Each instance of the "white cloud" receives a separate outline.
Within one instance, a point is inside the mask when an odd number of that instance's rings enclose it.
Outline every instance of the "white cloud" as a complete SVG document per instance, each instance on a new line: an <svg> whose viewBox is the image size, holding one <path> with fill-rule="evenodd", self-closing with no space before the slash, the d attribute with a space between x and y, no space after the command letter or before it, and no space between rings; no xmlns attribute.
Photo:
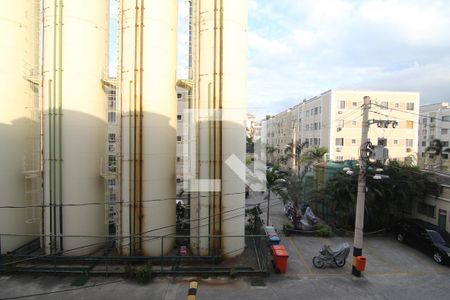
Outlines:
<svg viewBox="0 0 450 300"><path fill-rule="evenodd" d="M408 1L392 0L369 0L365 1L347 0L287 0L274 2L269 0L250 0L250 13L249 106L260 108L254 112L261 116L267 113L275 113L300 99L315 95L331 88L340 88L353 89L363 88L389 90L410 90L422 92L422 103L450 100L450 2L445 0L438 1L412 0Z"/></svg>

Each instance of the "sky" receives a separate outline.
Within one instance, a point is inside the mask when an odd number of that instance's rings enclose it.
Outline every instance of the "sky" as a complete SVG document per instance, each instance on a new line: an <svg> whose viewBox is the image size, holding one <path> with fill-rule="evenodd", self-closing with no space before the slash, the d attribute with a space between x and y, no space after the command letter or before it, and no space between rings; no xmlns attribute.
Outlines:
<svg viewBox="0 0 450 300"><path fill-rule="evenodd" d="M421 104L426 104L450 100L450 0L249 0L249 20L248 111L261 118L267 114L273 115L302 101L330 89L359 89L397 91L417 91L421 93ZM186 0L179 0L179 28L178 73L179 79L187 76L187 27L188 13Z"/></svg>

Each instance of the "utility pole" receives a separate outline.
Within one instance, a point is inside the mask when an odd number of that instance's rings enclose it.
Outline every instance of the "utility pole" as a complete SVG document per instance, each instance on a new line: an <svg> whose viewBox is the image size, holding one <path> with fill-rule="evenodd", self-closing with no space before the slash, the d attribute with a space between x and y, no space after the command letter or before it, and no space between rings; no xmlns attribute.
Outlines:
<svg viewBox="0 0 450 300"><path fill-rule="evenodd" d="M361 272L356 269L356 256L362 256L363 240L364 215L366 187L366 173L369 154L367 150L368 140L369 120L368 117L370 108L371 100L369 96L365 96L364 98L361 142L360 151L360 168L358 180L357 196L356 213L355 220L354 243L353 252L352 275L359 277L361 276Z"/></svg>

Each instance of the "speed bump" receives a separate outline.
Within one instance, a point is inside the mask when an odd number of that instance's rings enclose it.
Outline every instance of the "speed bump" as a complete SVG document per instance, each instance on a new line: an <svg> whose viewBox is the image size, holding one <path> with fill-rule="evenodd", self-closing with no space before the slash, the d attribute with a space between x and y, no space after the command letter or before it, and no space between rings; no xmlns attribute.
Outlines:
<svg viewBox="0 0 450 300"><path fill-rule="evenodd" d="M196 300L196 295L198 286L198 282L196 281L191 281L190 283L190 287L189 287L187 300Z"/></svg>

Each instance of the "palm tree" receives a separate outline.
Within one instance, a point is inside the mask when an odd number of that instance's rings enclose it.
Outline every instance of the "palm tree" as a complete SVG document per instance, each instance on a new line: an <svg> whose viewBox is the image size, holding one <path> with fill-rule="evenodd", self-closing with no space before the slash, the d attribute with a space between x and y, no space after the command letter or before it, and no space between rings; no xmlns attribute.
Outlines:
<svg viewBox="0 0 450 300"><path fill-rule="evenodd" d="M288 144L284 151L287 160L291 159L295 159L295 160L297 164L297 172L299 172L300 168L300 159L303 151L307 146L308 148L308 142L305 142L301 143L301 140L298 140L295 145L295 148L292 142ZM295 155L294 152L294 147L295 149Z"/></svg>
<svg viewBox="0 0 450 300"><path fill-rule="evenodd" d="M268 201L267 206L267 220L266 224L268 227L269 223L270 206L271 194L271 190L277 190L277 188L281 180L286 176L285 172L280 170L278 166L274 166L272 167L268 167L266 170L266 188L268 193L267 198Z"/></svg>
<svg viewBox="0 0 450 300"><path fill-rule="evenodd" d="M316 145L311 148L304 154L302 158L304 161L308 161L312 163L313 164L315 164L323 161L323 158L326 153L328 153L328 148Z"/></svg>
<svg viewBox="0 0 450 300"><path fill-rule="evenodd" d="M444 147L442 141L438 139L434 139L430 144L431 145L424 150L428 157L425 159L430 158L432 162L433 163L429 165L432 169L436 169L441 170L442 168L442 159L444 155L449 153L450 149L448 148L444 150Z"/></svg>
<svg viewBox="0 0 450 300"><path fill-rule="evenodd" d="M268 157L267 158L271 164L272 163L273 163L274 158L274 154L277 150L277 148L272 146L267 146L266 149L266 153Z"/></svg>
<svg viewBox="0 0 450 300"><path fill-rule="evenodd" d="M389 226L393 219L403 217L405 213L411 212L413 201L423 199L429 194L436 196L439 194L439 184L432 180L429 175L421 171L418 167L412 166L396 161L392 161L387 165L383 166L383 174L388 175L390 178L383 180L377 180L373 178L375 168L369 168L367 172L367 187L365 213L367 217L365 221L367 225L366 228L376 230L380 228ZM340 216L341 225L348 225L354 222L357 186L358 169L353 175L349 176L342 172L337 173L332 179L328 181L324 194L332 199L332 205L331 209L338 216Z"/></svg>
<svg viewBox="0 0 450 300"><path fill-rule="evenodd" d="M306 174L306 169L299 174L296 172L291 171L287 172L282 180L279 180L276 185L275 190L282 200L285 205L289 202L293 204L293 218L292 222L295 229L298 229L299 220L300 216L299 211L299 206L301 202L303 197L304 183L304 178Z"/></svg>

